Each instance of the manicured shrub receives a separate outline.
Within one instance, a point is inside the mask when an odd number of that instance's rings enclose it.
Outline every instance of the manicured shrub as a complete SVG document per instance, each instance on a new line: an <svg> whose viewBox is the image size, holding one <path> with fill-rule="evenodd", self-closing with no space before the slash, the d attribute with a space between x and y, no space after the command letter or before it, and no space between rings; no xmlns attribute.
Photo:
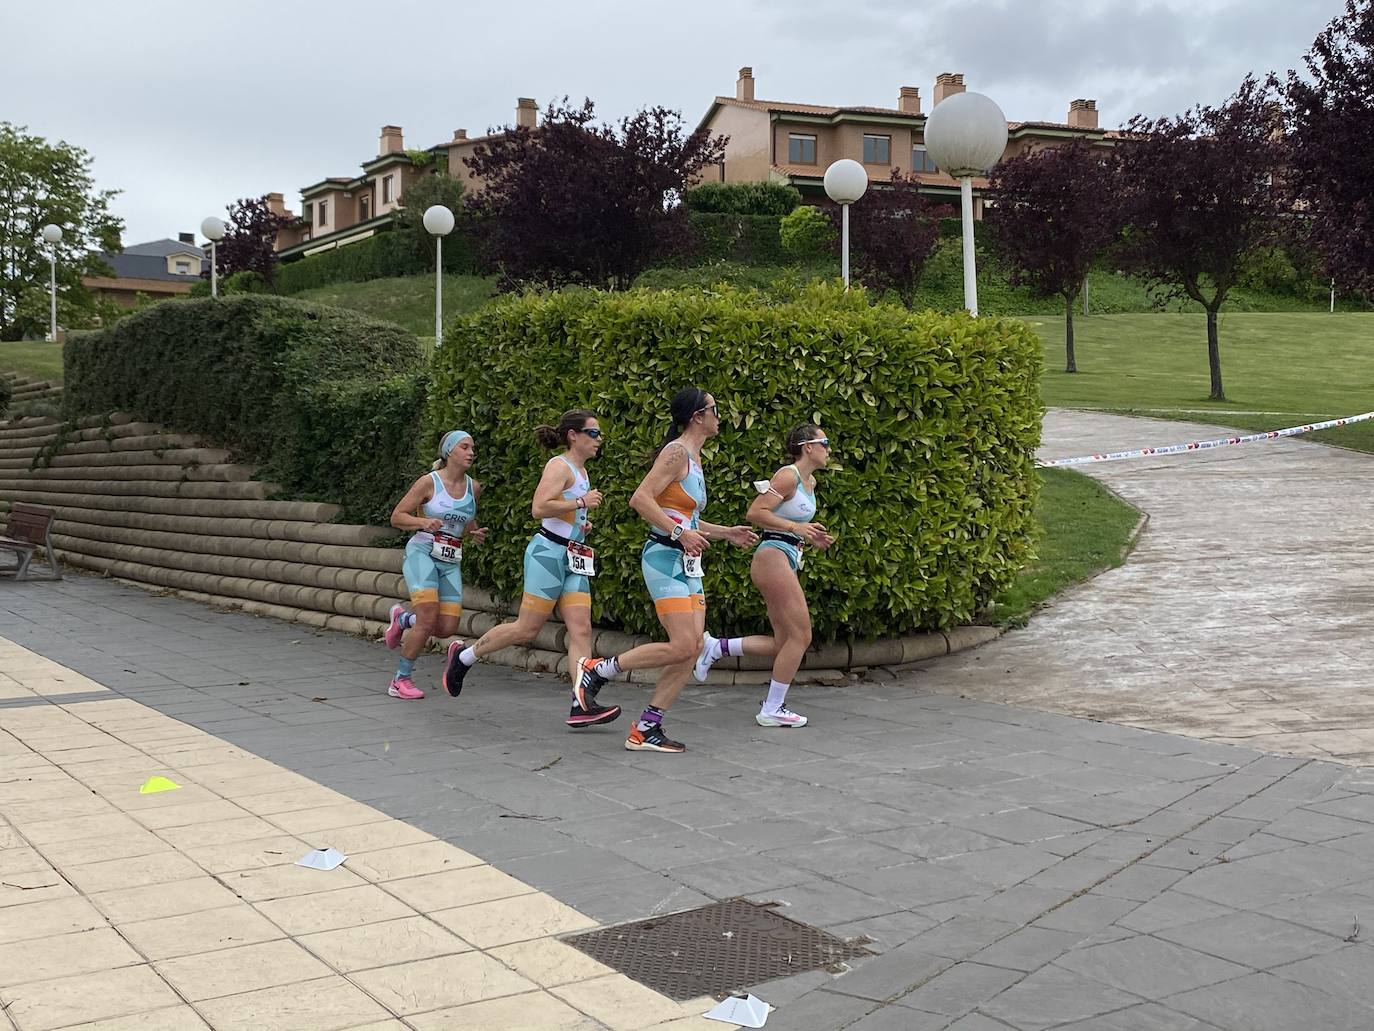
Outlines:
<svg viewBox="0 0 1374 1031"><path fill-rule="evenodd" d="M586 290L510 297L452 322L435 365L423 441L437 439L440 431L459 426L477 437L484 523L493 529L486 545L464 556L474 580L511 598L520 595L523 548L533 530L528 503L545 457L532 438L532 428L575 406L594 409L608 437L590 475L607 500L594 516L598 571L594 592L597 621L648 632L657 626L640 576L639 553L647 530L626 504L666 426L668 398L683 385L710 389L721 406L723 433L707 446L710 522L739 523L754 492L751 483L780 466L784 431L803 420L819 421L835 444L836 467L821 474L820 518L838 537L835 549L808 555L805 577L818 638L887 636L958 623L980 611L1006 586L1029 553L1036 482L1032 460L1040 435L1039 340L1023 321L911 312L829 284L811 284L780 298L719 289L605 294ZM748 579L750 554L719 542L706 555L711 628L757 631L767 625L762 603Z"/></svg>
<svg viewBox="0 0 1374 1031"><path fill-rule="evenodd" d="M695 247L689 250L682 261L688 264L722 260L750 264L771 265L782 264L789 260L781 245L780 236L780 215L749 215L722 213L690 212L689 224L695 239Z"/></svg>
<svg viewBox="0 0 1374 1031"><path fill-rule="evenodd" d="M817 208L809 205L798 207L780 221L780 242L784 251L797 261L812 261L829 252L837 237L837 232L831 219Z"/></svg>
<svg viewBox="0 0 1374 1031"><path fill-rule="evenodd" d="M343 282L360 282L376 279L434 273L434 261L432 241L426 249L419 245L413 233L389 231L347 245L281 265L277 271L276 288L280 294L292 294L308 289ZM472 274L477 270L478 264L470 237L461 228L444 239L444 271L459 274Z"/></svg>
<svg viewBox="0 0 1374 1031"><path fill-rule="evenodd" d="M801 194L794 186L768 182L751 182L747 183L705 183L687 190L683 199L689 209L697 212L744 215L786 215L802 204Z"/></svg>
<svg viewBox="0 0 1374 1031"><path fill-rule="evenodd" d="M269 296L241 295L218 299L163 302L133 314L104 331L76 336L65 347L64 407L69 418L122 410L180 431L202 434L257 464L262 476L279 482L291 496L341 503L349 520L374 521L383 518L416 471L416 436L423 393L422 360L417 339L400 327L345 310Z"/></svg>

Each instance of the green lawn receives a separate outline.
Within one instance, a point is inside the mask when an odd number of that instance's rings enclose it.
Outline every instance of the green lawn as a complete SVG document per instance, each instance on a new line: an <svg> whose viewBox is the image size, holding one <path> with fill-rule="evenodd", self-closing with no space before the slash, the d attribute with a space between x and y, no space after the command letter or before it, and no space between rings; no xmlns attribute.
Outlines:
<svg viewBox="0 0 1374 1031"><path fill-rule="evenodd" d="M1092 478L1067 470L1041 470L1042 485L1036 508L1038 528L1037 557L1022 570L984 618L989 622L1007 625L1023 625L1036 607L1066 588L1086 580L1104 570L1118 566L1125 560L1140 513Z"/></svg>
<svg viewBox="0 0 1374 1031"><path fill-rule="evenodd" d="M415 276L354 283L344 283L307 290L291 296L301 299L357 310L374 317L398 323L418 336L433 338L435 307L434 281L432 276ZM445 318L475 310L492 297L495 289L495 278L449 275L444 277L443 308Z"/></svg>
<svg viewBox="0 0 1374 1031"><path fill-rule="evenodd" d="M1074 319L1078 374L1064 373L1063 319L1031 316L1030 321L1045 341L1046 367L1041 389L1048 405L1109 410L1160 418L1209 422L1251 430L1267 430L1374 410L1374 313L1222 313L1218 332L1226 402L1210 402L1205 319L1201 314L1145 314L1094 316ZM1316 434L1310 438L1374 453L1373 421ZM1141 445L1173 442L1150 439Z"/></svg>
<svg viewBox="0 0 1374 1031"><path fill-rule="evenodd" d="M0 342L0 370L16 372L32 378L61 382L63 377L63 362L61 345L42 341L20 341L16 342Z"/></svg>

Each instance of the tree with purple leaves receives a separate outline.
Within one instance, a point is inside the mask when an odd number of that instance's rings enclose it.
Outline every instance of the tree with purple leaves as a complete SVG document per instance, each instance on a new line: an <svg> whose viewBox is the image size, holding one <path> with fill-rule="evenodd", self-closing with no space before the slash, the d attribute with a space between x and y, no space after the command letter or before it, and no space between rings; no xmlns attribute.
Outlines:
<svg viewBox="0 0 1374 1031"><path fill-rule="evenodd" d="M1065 145L1027 152L1001 162L990 171L990 190L996 205L988 208L984 219L1000 258L1009 266L1011 283L1026 286L1038 297L1062 297L1065 303L1066 373L1077 373L1072 310L1091 266L1121 233L1124 221L1118 193L1118 172L1115 152L1079 139Z"/></svg>
<svg viewBox="0 0 1374 1031"><path fill-rule="evenodd" d="M1288 108L1291 152L1290 182L1307 215L1312 246L1321 254L1326 271L1346 287L1366 291L1374 289L1374 4L1369 0L1347 0L1345 14L1332 20L1313 43L1304 59L1308 76L1289 70L1285 91Z"/></svg>
<svg viewBox="0 0 1374 1031"><path fill-rule="evenodd" d="M1282 137L1281 110L1273 89L1248 75L1236 93L1219 107L1198 106L1178 116L1153 120L1137 115L1127 125L1118 151L1128 225L1121 253L1124 264L1153 283L1164 298L1185 295L1204 307L1206 314L1211 400L1224 400L1218 336L1218 312L1255 253L1275 243L1292 208L1285 202L1281 182L1287 149Z"/></svg>
<svg viewBox="0 0 1374 1031"><path fill-rule="evenodd" d="M918 192L919 181L916 175L893 167L890 184L874 185L851 210L850 243L855 275L865 286L880 291L892 290L908 308L912 306L921 274L938 240L940 219L953 216L953 209L946 205L934 204ZM839 210L835 209L833 216L838 224Z"/></svg>
<svg viewBox="0 0 1374 1031"><path fill-rule="evenodd" d="M239 200L229 205L225 237L216 247L218 274L222 278L237 272L250 271L259 274L267 285L273 284L278 259L276 255L275 244L277 233L291 222L288 218L271 211L266 195L258 198ZM202 278L209 278L208 266Z"/></svg>
<svg viewBox="0 0 1374 1031"><path fill-rule="evenodd" d="M656 106L621 120L618 126L594 123L594 105L589 99L574 107L565 99L550 104L538 128L510 127L479 146L465 162L482 184L472 202L485 261L501 272L502 286L583 284L599 287L627 288L637 274L658 261L687 248L691 237L684 207L678 201L703 168L723 161L726 139L700 129L687 133L679 113Z"/></svg>

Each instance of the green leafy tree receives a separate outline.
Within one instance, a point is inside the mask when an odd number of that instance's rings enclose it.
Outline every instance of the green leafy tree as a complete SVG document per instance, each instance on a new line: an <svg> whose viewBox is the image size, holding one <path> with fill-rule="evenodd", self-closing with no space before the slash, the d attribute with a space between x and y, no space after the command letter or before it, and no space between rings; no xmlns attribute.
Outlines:
<svg viewBox="0 0 1374 1031"><path fill-rule="evenodd" d="M465 185L461 180L451 177L443 170L423 176L408 185L402 197L395 231L409 238L417 256L431 269L435 248L434 237L423 227L423 213L431 206L442 205L454 213L456 222L455 232L445 239L445 268L452 268L461 257L470 261L466 239L471 233L471 219L464 201Z"/></svg>
<svg viewBox="0 0 1374 1031"><path fill-rule="evenodd" d="M832 220L817 208L809 205L802 205L781 219L779 230L782 248L797 261L810 261L831 250L838 235Z"/></svg>
<svg viewBox="0 0 1374 1031"><path fill-rule="evenodd" d="M59 323L71 326L85 325L103 310L96 298L82 286L82 276L111 273L99 257L99 251L119 251L123 221L109 212L109 204L118 191L97 189L90 169L91 159L85 150L62 141L54 143L27 133L27 128L0 121L0 341L45 333L48 322L49 257L54 249L40 239L42 226L51 223L62 227L64 236L56 246Z"/></svg>

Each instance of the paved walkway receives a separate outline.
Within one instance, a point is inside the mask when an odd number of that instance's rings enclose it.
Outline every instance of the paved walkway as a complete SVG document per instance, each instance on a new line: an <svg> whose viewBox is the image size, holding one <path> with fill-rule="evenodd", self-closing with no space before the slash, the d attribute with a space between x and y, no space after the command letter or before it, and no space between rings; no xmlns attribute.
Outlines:
<svg viewBox="0 0 1374 1031"><path fill-rule="evenodd" d="M1374 494L1374 456L1287 439L1157 459L1138 459L1082 468L1149 515L1150 523L1129 563L1065 597L1034 619L1028 629L933 666L920 684L983 699L1010 702L1284 753L1374 765L1374 635L1368 626L1374 601L1374 538L1368 505ZM1046 421L1044 456L1057 457L1226 436L1219 427L1079 412L1052 412Z"/></svg>
<svg viewBox="0 0 1374 1031"><path fill-rule="evenodd" d="M1085 647L1076 661L1062 612L1074 605L1108 605L1115 581L1104 577L1001 643L895 683L798 689L795 701L815 722L803 731L764 731L751 724L754 697L735 689L690 690L669 721L691 750L677 757L624 752L622 726L573 733L562 727L564 688L551 679L482 666L461 698L400 703L381 693L394 658L378 644L203 607L87 577L56 584L0 585L0 636L45 659L0 649L0 1011L25 1031L153 1010L222 1027L557 1027L508 1001L528 997L582 1027L637 1028L679 1015L606 972L545 963L561 930L661 914L736 895L785 903L785 914L845 936L868 935L875 953L838 976L818 971L754 988L778 1008L767 1024L772 1031L1072 1029L1076 1031L1287 1031L1300 1026L1367 1031L1374 1023L1374 954L1366 927L1374 910L1374 773L1357 767L962 697L1004 685L1012 654L1051 621L1066 664L1022 677L1060 705L1063 677L1094 668L1101 648ZM327 890L284 862L302 845L335 845L357 857L335 872L349 884ZM474 919L485 907L538 899L536 913L513 917L527 967L503 953L506 921ZM420 960L406 952L412 939L316 923L423 925ZM1205 556L1151 586L1158 600L1211 574ZM1218 639L1239 654L1267 643L1243 622ZM186 785L166 795L138 796L135 785L158 773ZM1167 501L1171 471L1138 482L1140 494ZM356 892L381 909L327 904L333 891ZM1113 686L1161 684L1158 713L1175 703L1169 678ZM608 687L628 709L643 702L641 687ZM421 661L420 683L432 685L439 659ZM143 1018L91 1027L160 1026ZM475 990L459 968L483 970ZM222 909L230 924L196 915Z"/></svg>

